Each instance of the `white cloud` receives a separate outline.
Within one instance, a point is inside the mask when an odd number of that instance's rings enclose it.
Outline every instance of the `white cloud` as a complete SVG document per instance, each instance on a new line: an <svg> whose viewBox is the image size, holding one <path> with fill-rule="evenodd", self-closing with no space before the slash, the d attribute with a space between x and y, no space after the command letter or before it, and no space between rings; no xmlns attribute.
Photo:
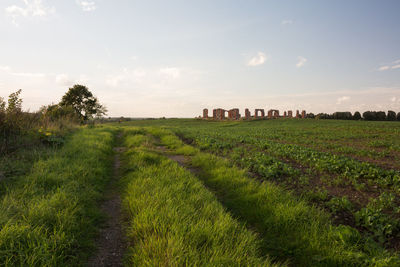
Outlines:
<svg viewBox="0 0 400 267"><path fill-rule="evenodd" d="M107 85L112 87L116 87L125 79L125 75L119 74L121 75L111 75L106 78L106 83Z"/></svg>
<svg viewBox="0 0 400 267"><path fill-rule="evenodd" d="M344 102L348 101L349 99L350 101L350 97L348 96L341 96L343 97L339 97L337 100L336 104L340 105L341 104Z"/></svg>
<svg viewBox="0 0 400 267"><path fill-rule="evenodd" d="M58 74L57 76L56 74L55 80L56 84L62 86L69 86L73 84L73 83L70 78L69 75L65 74Z"/></svg>
<svg viewBox="0 0 400 267"><path fill-rule="evenodd" d="M76 3L80 6L82 10L88 12L96 10L97 6L96 8L96 3L94 1L82 0L76 0Z"/></svg>
<svg viewBox="0 0 400 267"><path fill-rule="evenodd" d="M256 66L264 64L266 62L267 58L266 54L262 52L258 52L257 55L252 58L248 61L247 66Z"/></svg>
<svg viewBox="0 0 400 267"><path fill-rule="evenodd" d="M291 20L284 20L280 23L283 25L288 25L293 24L293 21Z"/></svg>
<svg viewBox="0 0 400 267"><path fill-rule="evenodd" d="M181 70L179 68L171 67L165 67L167 68L162 68L160 69L160 73L168 77L168 78L177 79L181 76Z"/></svg>
<svg viewBox="0 0 400 267"><path fill-rule="evenodd" d="M390 66L382 66L377 70L382 71L384 71L390 69Z"/></svg>
<svg viewBox="0 0 400 267"><path fill-rule="evenodd" d="M304 66L307 61L307 59L301 56L298 56L298 61L296 65L297 68L300 68Z"/></svg>
<svg viewBox="0 0 400 267"><path fill-rule="evenodd" d="M19 25L18 20L20 17L46 17L50 15L55 13L55 9L56 8L47 6L42 3L42 0L23 0L23 6L12 5L5 8L6 15L11 18L12 21L14 25L18 26Z"/></svg>
<svg viewBox="0 0 400 267"><path fill-rule="evenodd" d="M395 69L399 69L400 67L400 59L398 60L396 60L391 63L387 65L382 66L378 68L378 71L384 71L392 69L392 70Z"/></svg>
<svg viewBox="0 0 400 267"><path fill-rule="evenodd" d="M391 101L392 102L396 102L396 98L397 99L395 96L390 99Z"/></svg>
<svg viewBox="0 0 400 267"><path fill-rule="evenodd" d="M11 74L11 75L24 77L31 78L41 78L46 77L46 74L42 73L33 73L17 72L13 72L9 74Z"/></svg>
<svg viewBox="0 0 400 267"><path fill-rule="evenodd" d="M3 71L8 72L12 69L8 66L0 66L0 71Z"/></svg>
<svg viewBox="0 0 400 267"><path fill-rule="evenodd" d="M130 70L126 68L125 67L122 71L109 75L106 78L106 84L109 86L113 87L117 87L121 85L123 83L136 83L140 82L145 78L148 73L144 70L139 68L137 69Z"/></svg>

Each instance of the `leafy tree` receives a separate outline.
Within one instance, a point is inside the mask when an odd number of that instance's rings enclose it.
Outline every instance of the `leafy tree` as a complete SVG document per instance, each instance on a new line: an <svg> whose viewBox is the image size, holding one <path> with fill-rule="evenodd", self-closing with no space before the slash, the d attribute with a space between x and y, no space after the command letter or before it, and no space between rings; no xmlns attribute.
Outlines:
<svg viewBox="0 0 400 267"><path fill-rule="evenodd" d="M387 119L386 114L384 111L378 111L377 113L376 111L376 116L378 121L383 121Z"/></svg>
<svg viewBox="0 0 400 267"><path fill-rule="evenodd" d="M315 117L316 116L312 113L308 113L306 116L306 118L309 118L314 119Z"/></svg>
<svg viewBox="0 0 400 267"><path fill-rule="evenodd" d="M393 111L389 110L387 114L387 120L391 121L395 121L396 119L396 113Z"/></svg>
<svg viewBox="0 0 400 267"><path fill-rule="evenodd" d="M356 111L353 116L353 119L356 120L361 120L361 116L360 112Z"/></svg>
<svg viewBox="0 0 400 267"><path fill-rule="evenodd" d="M19 91L13 93L9 95L8 104L7 110L6 108L7 113L21 112L22 110L22 100L20 97L21 89L17 90Z"/></svg>
<svg viewBox="0 0 400 267"><path fill-rule="evenodd" d="M106 114L107 110L104 106L100 104L98 100L89 90L86 86L77 84L70 88L69 88L68 92L62 97L62 101L60 102L60 106L71 106L82 121L86 121L91 118L95 115L99 117Z"/></svg>
<svg viewBox="0 0 400 267"><path fill-rule="evenodd" d="M351 112L336 112L332 114L332 118L335 119L346 120L350 120L352 119L352 115Z"/></svg>
<svg viewBox="0 0 400 267"><path fill-rule="evenodd" d="M396 117L397 121L400 121L400 112L398 112Z"/></svg>

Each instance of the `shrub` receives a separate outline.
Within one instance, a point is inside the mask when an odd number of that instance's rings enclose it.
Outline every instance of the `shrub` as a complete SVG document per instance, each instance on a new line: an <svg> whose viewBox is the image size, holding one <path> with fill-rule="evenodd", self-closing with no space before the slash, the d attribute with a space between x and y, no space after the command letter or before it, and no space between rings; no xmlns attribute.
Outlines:
<svg viewBox="0 0 400 267"><path fill-rule="evenodd" d="M361 120L362 117L361 116L360 112L356 111L353 116L353 119L356 120Z"/></svg>
<svg viewBox="0 0 400 267"><path fill-rule="evenodd" d="M396 113L393 111L389 110L387 114L387 120L391 121L395 121L396 119Z"/></svg>

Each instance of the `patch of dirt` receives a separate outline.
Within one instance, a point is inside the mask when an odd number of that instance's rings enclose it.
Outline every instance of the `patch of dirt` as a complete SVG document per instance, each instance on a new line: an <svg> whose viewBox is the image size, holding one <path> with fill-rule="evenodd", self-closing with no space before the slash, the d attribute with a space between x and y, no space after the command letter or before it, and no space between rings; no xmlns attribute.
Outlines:
<svg viewBox="0 0 400 267"><path fill-rule="evenodd" d="M120 158L120 153L124 151L125 148L121 147L115 147L114 150L116 153L114 160L114 170L112 180L109 186L109 190L106 194L106 199L101 206L101 210L107 217L106 223L100 231L98 239L96 240L97 248L97 253L88 261L88 266L98 267L103 266L123 266L123 257L126 247L126 241L122 225L121 206L121 199L115 187L116 182L119 178L119 171L121 163Z"/></svg>

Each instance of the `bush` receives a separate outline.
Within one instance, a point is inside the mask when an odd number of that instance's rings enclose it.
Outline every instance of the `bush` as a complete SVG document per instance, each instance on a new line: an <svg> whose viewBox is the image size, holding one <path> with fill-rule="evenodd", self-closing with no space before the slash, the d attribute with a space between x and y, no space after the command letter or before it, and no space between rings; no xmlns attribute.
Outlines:
<svg viewBox="0 0 400 267"><path fill-rule="evenodd" d="M332 117L332 116L326 113L321 113L317 114L315 118L318 119L331 119Z"/></svg>
<svg viewBox="0 0 400 267"><path fill-rule="evenodd" d="M361 116L360 112L356 111L353 116L353 120L361 120L362 117Z"/></svg>
<svg viewBox="0 0 400 267"><path fill-rule="evenodd" d="M68 130L75 127L79 120L75 112L72 107L55 105L46 106L41 108L40 111L35 113L22 111L22 99L20 98L21 90L10 94L7 103L0 96L0 154L8 153L28 144L43 143L61 143L57 140Z"/></svg>
<svg viewBox="0 0 400 267"><path fill-rule="evenodd" d="M387 114L387 120L391 121L395 121L396 119L396 113L393 111L389 110Z"/></svg>

